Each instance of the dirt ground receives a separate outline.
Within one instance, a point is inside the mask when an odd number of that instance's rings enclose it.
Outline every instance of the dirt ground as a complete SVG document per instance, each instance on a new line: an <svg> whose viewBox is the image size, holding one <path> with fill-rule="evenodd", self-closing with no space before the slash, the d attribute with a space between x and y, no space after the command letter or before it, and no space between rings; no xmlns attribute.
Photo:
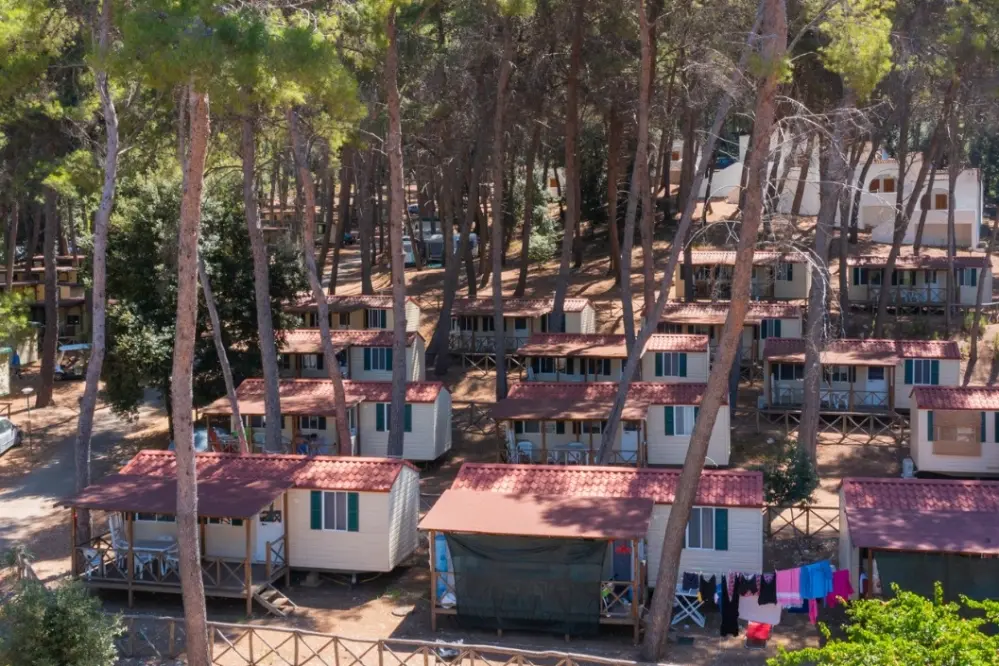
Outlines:
<svg viewBox="0 0 999 666"><path fill-rule="evenodd" d="M345 577L322 576L318 586L310 587L297 575L288 594L300 609L290 618L245 617L243 603L209 598L210 619L294 626L348 636L441 639L536 649L568 650L624 658L636 657L629 632L605 627L598 639L575 639L570 642L544 634L506 633L500 638L491 633L461 630L448 618L435 634L429 628L427 554L424 546L406 565L391 574L353 581ZM56 407L32 411L32 445L0 457L0 546L23 542L37 555L37 567L44 580L59 580L68 570L69 539L66 512L52 506L73 484L72 446L82 383L57 385ZM444 459L422 469L421 488L427 504L447 488L464 461L496 460L499 439L484 411L494 399L494 374L464 369L455 363L444 380L452 392L455 411L454 450ZM674 646L669 658L681 664L763 664L780 644L791 648L818 644L819 634L803 617L787 614L766 651L747 651L740 639L718 637L717 615L710 616L707 628L681 626L676 634L693 638L692 644ZM838 484L844 476L897 476L906 449L889 440L863 444L827 435L819 447L818 461L822 484L814 499L817 506L836 507ZM135 424L119 421L104 408L99 411L95 437L94 478L119 467L140 448L166 446L167 418L153 396ZM595 304L600 332L621 332L621 294L608 270L604 237L584 237L587 258L582 269L572 272L569 296L590 298ZM782 429L751 417L759 387L745 385L740 395L741 415L733 419L732 468L750 468L759 463ZM429 340L437 322L443 270L439 269L407 270L408 291L423 302L422 334ZM835 539L780 539L767 544L765 566L786 565L834 554ZM138 594L134 613L180 616L182 610L179 595ZM358 249L352 246L344 249L338 293L360 293ZM557 266L552 262L531 271L527 296L551 297ZM975 375L975 384L994 378L991 349L983 342L983 360ZM641 256L635 253L631 294L636 312L641 308ZM808 235L809 221L803 219L798 228L778 230L782 244ZM28 417L23 398L10 400L13 421L26 428ZM513 260L503 272L504 293L512 294L519 270ZM124 610L124 594L102 593L109 611ZM373 276L377 290L388 289L388 273L380 266ZM669 243L656 240L657 269L661 270ZM717 221L729 213L729 206L716 204L711 219ZM22 386L37 381L36 370L29 370L26 382L14 385L15 396ZM999 328L992 325L983 340L990 341ZM888 251L880 246L864 247L864 251ZM726 225L719 221L718 235L726 235ZM509 253L515 257L519 247L514 240ZM838 613L832 610L828 620L838 622ZM491 295L491 286L479 294Z"/></svg>

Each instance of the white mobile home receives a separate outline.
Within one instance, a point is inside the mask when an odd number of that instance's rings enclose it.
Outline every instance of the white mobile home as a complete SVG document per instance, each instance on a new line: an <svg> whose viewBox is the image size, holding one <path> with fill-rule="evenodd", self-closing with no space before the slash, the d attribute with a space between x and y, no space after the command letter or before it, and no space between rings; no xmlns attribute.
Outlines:
<svg viewBox="0 0 999 666"><path fill-rule="evenodd" d="M492 298L456 298L453 305L449 343L451 351L470 354L493 354L495 324ZM549 316L553 310L553 301L549 299L526 299L504 298L503 311L507 350L512 352L522 346L533 333L550 332ZM596 332L595 310L587 298L566 298L564 304L564 333L591 334Z"/></svg>
<svg viewBox="0 0 999 666"><path fill-rule="evenodd" d="M885 287L884 272L887 262L885 256L865 255L848 258L848 289L851 303L867 306L876 306L882 290L887 288L889 292L889 305L896 307L943 307L947 301L948 260L946 256L924 254L919 256L909 255L899 257ZM950 282L953 293L952 304L971 308L976 304L979 282L983 283L983 303L992 302L993 278L990 263L983 255L974 256L962 255L953 257L954 279Z"/></svg>
<svg viewBox="0 0 999 666"><path fill-rule="evenodd" d="M840 339L828 341L820 354L823 376L820 391L822 409L832 411L885 413L909 409L911 388L918 385L956 386L959 382L961 356L957 343L952 341L865 339ZM771 338L766 341L764 349L764 401L767 409L800 410L804 400L804 374L805 340Z"/></svg>
<svg viewBox="0 0 999 666"><path fill-rule="evenodd" d="M492 415L499 426L505 425L506 439L500 453L501 460L514 463L595 464L608 417L612 409L619 385L613 382L567 383L526 382L514 385L507 398L496 403ZM611 463L638 466L683 464L706 385L701 383L670 384L651 382L635 382L630 385L621 423L611 454ZM719 410L709 443L708 452L709 465L728 465L730 450L730 415L728 405L724 403Z"/></svg>
<svg viewBox="0 0 999 666"><path fill-rule="evenodd" d="M331 340L336 351L342 377L361 381L390 381L392 376L394 333L390 331L370 330L331 330ZM324 378L329 376L326 367L320 330L303 328L285 331L279 343L281 377ZM423 381L426 375L425 342L419 333L409 332L406 341L406 376L409 381Z"/></svg>
<svg viewBox="0 0 999 666"><path fill-rule="evenodd" d="M329 323L332 330L394 330L393 300L391 296L371 295L328 295L327 300L329 308ZM287 312L301 315L302 327L313 328L318 326L316 301L308 294L286 308ZM422 311L418 301L408 296L405 303L406 331L411 332L418 331L421 323Z"/></svg>
<svg viewBox="0 0 999 666"><path fill-rule="evenodd" d="M391 571L416 550L419 507L419 473L406 461L380 458L350 458L202 453L196 456L205 590L208 596L246 598L248 615L255 601L274 614L283 615L289 610L284 596L271 586L283 577L286 583L291 569L350 573ZM104 510L110 514L111 533L95 537L91 542L73 545L72 574L90 587L128 590L130 603L134 591L181 593L176 522L176 465L173 451L141 451L121 470L84 489L81 493L61 503L74 509Z"/></svg>
<svg viewBox="0 0 999 666"><path fill-rule="evenodd" d="M619 467L525 465L464 463L451 488L456 490L556 497L605 498L649 498L655 503L647 535L647 567L650 572L658 571L665 528L680 474L679 470ZM688 526L687 545L681 553L680 572L696 572L708 575L725 575L733 571L761 571L763 566L763 481L761 472L707 471L701 473L692 519L698 523L693 530ZM654 587L655 581L652 575L648 584Z"/></svg>
<svg viewBox="0 0 999 666"><path fill-rule="evenodd" d="M331 380L315 379L280 380L279 389L282 417L282 434L284 450L296 453L310 453L376 456L387 455L387 442L391 419L391 382L343 381L351 441L349 446L341 446L337 430L334 390ZM403 459L432 462L451 449L451 396L441 382L412 382L407 384L404 411ZM262 448L265 443L265 389L262 379L246 379L237 388L237 398L249 439ZM222 420L227 424L233 412L227 397L222 397L201 410L209 422L214 417L228 417Z"/></svg>
<svg viewBox="0 0 999 666"><path fill-rule="evenodd" d="M810 286L810 271L804 254L756 250L754 254L751 296L754 300L798 300L807 298ZM689 269L693 271L694 293L695 299L725 300L731 298L731 287L736 255L734 251L692 251L690 268L681 260L677 265L671 297L680 301L684 296Z"/></svg>
<svg viewBox="0 0 999 666"><path fill-rule="evenodd" d="M803 310L801 306L789 303L771 303L751 301L746 315L741 343L743 362L757 362L763 359L763 344L767 338L801 338L803 322ZM667 304L657 329L662 333L708 335L712 355L716 350L729 309L729 302L701 303L672 302Z"/></svg>
<svg viewBox="0 0 999 666"><path fill-rule="evenodd" d="M912 391L912 409L910 421L910 456L919 472L975 476L999 475L999 388L983 386L916 386Z"/></svg>

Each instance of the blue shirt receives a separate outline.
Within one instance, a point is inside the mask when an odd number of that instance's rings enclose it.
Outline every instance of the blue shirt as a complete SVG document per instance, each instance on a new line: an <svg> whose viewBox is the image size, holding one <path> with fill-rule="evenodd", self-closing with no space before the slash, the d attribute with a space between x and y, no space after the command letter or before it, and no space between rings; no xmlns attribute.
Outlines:
<svg viewBox="0 0 999 666"><path fill-rule="evenodd" d="M802 599L822 599L832 591L832 569L829 560L824 560L800 568L800 595Z"/></svg>

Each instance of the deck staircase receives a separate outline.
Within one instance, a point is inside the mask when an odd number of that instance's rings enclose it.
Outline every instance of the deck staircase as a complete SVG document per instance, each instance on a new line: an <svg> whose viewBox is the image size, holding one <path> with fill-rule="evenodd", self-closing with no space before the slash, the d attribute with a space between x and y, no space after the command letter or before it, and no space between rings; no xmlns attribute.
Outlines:
<svg viewBox="0 0 999 666"><path fill-rule="evenodd" d="M297 609L297 605L293 603L290 599L272 585L268 584L260 590L254 594L254 599L271 614L278 617L286 617Z"/></svg>

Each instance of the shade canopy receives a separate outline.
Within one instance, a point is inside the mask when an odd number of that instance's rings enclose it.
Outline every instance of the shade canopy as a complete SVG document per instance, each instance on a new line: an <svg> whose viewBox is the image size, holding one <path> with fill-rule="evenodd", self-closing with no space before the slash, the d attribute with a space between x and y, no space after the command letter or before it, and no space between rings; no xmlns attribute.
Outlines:
<svg viewBox="0 0 999 666"><path fill-rule="evenodd" d="M510 536L613 540L643 538L647 533L654 502L647 498L571 497L524 494L511 495L480 491L460 490L448 490L442 495L420 523L420 529L433 531Z"/></svg>

